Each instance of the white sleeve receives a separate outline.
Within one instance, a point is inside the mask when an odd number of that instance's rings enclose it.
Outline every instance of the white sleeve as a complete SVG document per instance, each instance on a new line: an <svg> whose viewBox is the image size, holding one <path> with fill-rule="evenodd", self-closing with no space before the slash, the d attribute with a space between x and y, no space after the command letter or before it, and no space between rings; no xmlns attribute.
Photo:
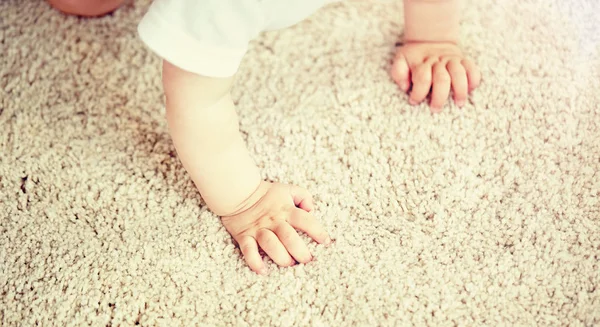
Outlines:
<svg viewBox="0 0 600 327"><path fill-rule="evenodd" d="M263 10L257 0L155 0L139 24L138 31L141 40L156 54L181 69L205 76L212 77L230 77L236 73L247 49L248 43L258 35L265 28L265 19Z"/></svg>

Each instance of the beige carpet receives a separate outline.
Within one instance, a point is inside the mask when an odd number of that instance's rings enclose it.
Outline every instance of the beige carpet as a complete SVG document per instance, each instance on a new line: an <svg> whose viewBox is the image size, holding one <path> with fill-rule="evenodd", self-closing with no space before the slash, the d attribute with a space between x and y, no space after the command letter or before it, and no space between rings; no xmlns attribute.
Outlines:
<svg viewBox="0 0 600 327"><path fill-rule="evenodd" d="M329 6L296 27L263 35L251 45L234 92L247 141L266 178L305 186L315 195L317 214L337 241L328 248L309 243L317 261L281 270L268 260L272 273L266 278L250 272L218 218L206 210L176 156L165 125L158 60L137 38L136 27L149 2L136 0L109 17L93 20L64 17L39 0L0 1L0 219L0 326L194 326L454 326L600 326L600 39L597 1L529 0L471 1L463 16L463 46L482 67L484 81L463 111L449 105L440 115L431 115L425 105L411 107L387 74L395 43L402 31L402 8L393 2L356 1Z"/></svg>

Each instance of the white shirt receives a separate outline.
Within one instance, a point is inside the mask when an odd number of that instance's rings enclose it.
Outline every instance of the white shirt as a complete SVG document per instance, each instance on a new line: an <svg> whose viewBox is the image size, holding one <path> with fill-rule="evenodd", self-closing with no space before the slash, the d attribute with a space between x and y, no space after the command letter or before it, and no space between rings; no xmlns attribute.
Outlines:
<svg viewBox="0 0 600 327"><path fill-rule="evenodd" d="M155 0L138 26L138 32L143 42L157 55L184 70L210 77L229 77L234 75L237 71L250 41L264 31L285 28L301 21L332 0Z"/></svg>

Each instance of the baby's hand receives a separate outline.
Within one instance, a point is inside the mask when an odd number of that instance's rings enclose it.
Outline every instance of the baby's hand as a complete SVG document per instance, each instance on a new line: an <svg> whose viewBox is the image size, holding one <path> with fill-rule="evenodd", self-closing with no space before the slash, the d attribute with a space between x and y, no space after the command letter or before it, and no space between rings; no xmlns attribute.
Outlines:
<svg viewBox="0 0 600 327"><path fill-rule="evenodd" d="M323 227L310 212L313 208L312 196L305 189L295 186L277 183L272 183L263 181L258 190L259 199L254 205L242 212L231 216L222 216L222 222L225 227L239 245L242 253L249 267L254 271L261 274L266 274L267 270L258 251L258 245L276 263L281 266L293 266L296 261L306 263L312 260L312 256L307 247L294 228L301 230L319 243L329 244L331 240L328 234Z"/></svg>
<svg viewBox="0 0 600 327"><path fill-rule="evenodd" d="M448 42L408 42L398 47L390 75L404 92L408 92L412 84L409 101L413 105L422 102L431 90L431 100L430 105L433 112L439 112L446 102L451 88L454 93L454 100L458 106L463 106L467 99L468 94L479 85L481 77L478 67L470 60L465 57L460 49L456 44Z"/></svg>

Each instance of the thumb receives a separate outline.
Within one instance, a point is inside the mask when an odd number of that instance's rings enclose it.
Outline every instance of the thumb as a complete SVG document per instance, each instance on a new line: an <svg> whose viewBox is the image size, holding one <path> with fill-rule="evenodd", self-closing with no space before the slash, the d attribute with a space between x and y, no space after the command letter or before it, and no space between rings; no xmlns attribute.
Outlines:
<svg viewBox="0 0 600 327"><path fill-rule="evenodd" d="M290 185L290 195L292 196L295 206L307 212L314 210L314 205L313 201L312 196L307 190L301 187L293 185Z"/></svg>
<svg viewBox="0 0 600 327"><path fill-rule="evenodd" d="M402 91L407 92L410 86L410 70L406 59L402 52L398 51L395 57L391 70L391 75L393 79L398 85Z"/></svg>

